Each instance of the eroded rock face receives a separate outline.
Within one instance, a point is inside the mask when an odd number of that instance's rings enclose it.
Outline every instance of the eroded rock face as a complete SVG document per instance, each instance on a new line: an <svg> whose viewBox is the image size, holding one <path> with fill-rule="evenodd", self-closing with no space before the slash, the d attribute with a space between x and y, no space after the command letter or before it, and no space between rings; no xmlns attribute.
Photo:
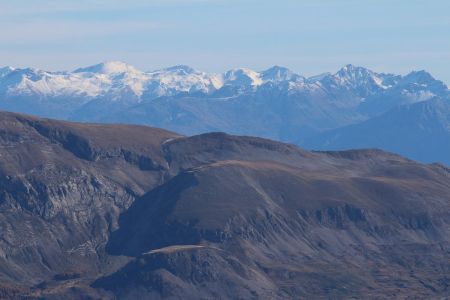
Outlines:
<svg viewBox="0 0 450 300"><path fill-rule="evenodd" d="M349 298L441 297L449 294L450 252L450 173L445 166L419 164L396 155L376 150L337 152L307 152L290 145L252 137L236 137L218 133L187 137L157 129L137 126L82 124L45 120L21 115L1 113L0 122L0 294L7 298L83 298L156 299L160 298L199 299L224 299Z"/></svg>
<svg viewBox="0 0 450 300"><path fill-rule="evenodd" d="M160 144L166 140L178 136L166 131L141 127L107 126L64 123L12 114L2 113L0 119L1 133L0 186L0 227L0 261L2 281L31 286L50 280L56 275L69 272L78 273L82 276L94 276L103 270L115 265L115 260L110 261L104 250L110 232L116 228L119 215L131 205L136 197L159 185L167 167Z"/></svg>

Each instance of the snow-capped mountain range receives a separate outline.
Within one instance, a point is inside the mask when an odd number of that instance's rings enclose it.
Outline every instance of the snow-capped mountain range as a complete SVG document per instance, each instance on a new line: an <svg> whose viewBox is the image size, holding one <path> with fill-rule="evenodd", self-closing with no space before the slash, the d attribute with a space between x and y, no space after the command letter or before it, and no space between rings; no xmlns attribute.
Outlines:
<svg viewBox="0 0 450 300"><path fill-rule="evenodd" d="M379 74L364 68L347 65L334 74L329 73L308 78L299 75L286 68L276 66L262 72L258 72L244 68L231 70L221 74L207 73L195 70L187 66L181 65L155 71L143 72L132 66L118 61L112 61L74 70L70 72L52 72L29 68L24 69L9 67L0 68L0 92L5 96L34 95L42 98L80 96L90 99L107 96L112 100L135 101L139 102L153 98L189 93L196 93L211 94L221 89L229 87L237 87L246 90L250 88L255 89L266 84L274 84L282 86L289 91L313 89L357 89L362 96L369 96L381 90L386 90L398 85L417 84L425 85L436 81L426 72L414 72L404 77L388 74ZM418 97L422 99L433 97L433 92ZM445 85L440 84L439 88L446 89Z"/></svg>
<svg viewBox="0 0 450 300"><path fill-rule="evenodd" d="M114 61L77 69L72 72L49 72L31 68L19 69L8 67L0 69L1 91L5 96L32 95L41 97L70 96L83 96L91 99L96 97L111 96L111 100L120 100L129 101L130 96L137 101L165 96L172 96L182 93L199 93L209 94L226 86L247 87L256 87L268 82L296 81L304 81L304 78L284 68L275 67L261 73L246 69L235 69L222 74L217 74L201 72L184 65L148 72L141 71L130 65L118 61Z"/></svg>
<svg viewBox="0 0 450 300"><path fill-rule="evenodd" d="M333 73L327 73L307 78L283 67L276 66L261 72L243 68L231 70L220 74L202 72L182 65L154 71L145 72L125 63L113 61L82 68L69 72L51 72L30 68L18 68L8 67L0 68L0 109L26 113L61 119L84 121L136 123L166 128L185 134L194 134L212 131L225 131L230 133L261 136L294 143L311 148L320 149L345 148L346 143L342 142L334 146L332 141L346 141L353 138L330 138L331 131L345 137L346 128L374 120L382 120L383 114L401 112L400 119L408 119L404 114L414 111L416 116L419 109L397 109L426 102L430 105L449 105L450 93L447 86L424 71L412 72L404 76L374 72L365 68L348 65ZM388 150L399 151L388 146L375 144L373 140L355 144L359 147L381 147ZM439 129L447 135L450 131L448 125L441 122ZM422 156L418 159L432 162L435 157ZM384 126L370 126L372 131L383 128L387 130ZM407 147L402 147L401 154L408 155ZM419 124L419 128L427 128L428 124ZM397 129L390 127L390 135ZM372 135L370 131L362 134ZM414 159L418 155L409 155Z"/></svg>

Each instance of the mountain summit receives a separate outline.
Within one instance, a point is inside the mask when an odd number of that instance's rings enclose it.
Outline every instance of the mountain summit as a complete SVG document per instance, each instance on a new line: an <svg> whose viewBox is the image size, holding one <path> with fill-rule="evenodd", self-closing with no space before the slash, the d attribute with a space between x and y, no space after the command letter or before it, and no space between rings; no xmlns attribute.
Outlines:
<svg viewBox="0 0 450 300"><path fill-rule="evenodd" d="M108 61L110 62L106 62L91 66L83 68L76 69L73 73L93 73L104 74L127 73L135 73L140 72L134 67L130 65L120 61Z"/></svg>

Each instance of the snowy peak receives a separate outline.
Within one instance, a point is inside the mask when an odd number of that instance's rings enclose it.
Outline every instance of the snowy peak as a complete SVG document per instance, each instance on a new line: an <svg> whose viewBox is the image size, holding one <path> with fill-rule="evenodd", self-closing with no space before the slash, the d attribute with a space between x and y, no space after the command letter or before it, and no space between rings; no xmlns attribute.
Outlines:
<svg viewBox="0 0 450 300"><path fill-rule="evenodd" d="M409 98L411 103L416 102L429 100L437 96L441 97L446 98L450 93L447 86L441 81L435 79L432 75L425 71L414 71L401 78L398 83L393 90L398 90L404 96Z"/></svg>
<svg viewBox="0 0 450 300"><path fill-rule="evenodd" d="M107 62L104 62L96 65L90 66L83 68L76 69L73 73L92 73L110 75L108 74L125 73L141 73L139 70L132 66L123 62L119 61L111 61Z"/></svg>
<svg viewBox="0 0 450 300"><path fill-rule="evenodd" d="M0 92L10 96L17 96L21 95L32 96L36 96L40 98L57 97L57 96L70 97L78 96L85 97L90 97L97 96L100 91L99 83L97 81L74 74L61 72L49 72L31 68L21 69L14 69L12 68L10 72L4 75L0 82Z"/></svg>
<svg viewBox="0 0 450 300"><path fill-rule="evenodd" d="M406 85L411 84L420 86L425 87L432 87L440 89L448 89L448 88L443 82L436 79L429 73L423 70L421 71L414 71L410 73L403 77L399 84L402 85Z"/></svg>
<svg viewBox="0 0 450 300"><path fill-rule="evenodd" d="M171 96L181 93L196 93L198 92L207 94L221 87L222 85L222 80L220 76L216 74L210 74L198 71L188 66L181 65L171 67L147 73L149 80L147 84L147 91L146 95L151 97Z"/></svg>
<svg viewBox="0 0 450 300"><path fill-rule="evenodd" d="M356 66L350 64L345 66L333 75L325 77L320 81L326 85L330 85L336 88L343 88L347 90L352 90L363 99L367 97L392 87L395 83L395 76L390 74L380 74L365 68Z"/></svg>
<svg viewBox="0 0 450 300"><path fill-rule="evenodd" d="M261 74L252 70L244 68L239 68L241 69L234 69L229 71L224 74L224 81L225 85L244 86L251 86L255 87L260 85L264 82L261 78Z"/></svg>
<svg viewBox="0 0 450 300"><path fill-rule="evenodd" d="M262 72L261 73L261 77L264 82L275 82L292 81L296 81L301 79L305 79L303 77L299 75L294 73L294 72L287 68L278 66L274 66L274 67L268 69Z"/></svg>
<svg viewBox="0 0 450 300"><path fill-rule="evenodd" d="M261 72L258 72L245 68L234 69L227 72L223 75L225 85L257 87L265 83L269 82L276 83L280 83L288 81L299 81L305 78L295 73L287 68L278 66L273 67Z"/></svg>
<svg viewBox="0 0 450 300"><path fill-rule="evenodd" d="M354 79L370 75L372 75L374 72L363 67L355 66L351 64L347 64L347 65L343 67L339 70L337 72L335 75L339 77L354 78Z"/></svg>
<svg viewBox="0 0 450 300"><path fill-rule="evenodd" d="M436 79L429 73L425 71L413 71L400 79L395 87L396 90L402 90L403 93L413 93L430 94L430 98L435 95L440 96L445 96L449 94L448 87L443 82Z"/></svg>
<svg viewBox="0 0 450 300"><path fill-rule="evenodd" d="M349 64L339 70L334 76L340 80L354 85L359 85L362 83L364 84L369 83L374 83L379 86L382 87L383 78L378 74L372 71L365 68L356 66Z"/></svg>

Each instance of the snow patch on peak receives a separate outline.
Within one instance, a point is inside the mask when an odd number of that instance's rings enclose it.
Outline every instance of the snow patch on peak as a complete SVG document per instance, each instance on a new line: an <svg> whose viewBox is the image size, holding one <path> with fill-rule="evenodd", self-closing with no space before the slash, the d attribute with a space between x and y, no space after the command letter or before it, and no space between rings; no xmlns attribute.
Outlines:
<svg viewBox="0 0 450 300"><path fill-rule="evenodd" d="M294 73L294 72L287 68L278 66L274 66L274 67L268 69L262 72L261 73L261 78L262 78L264 82L270 81L274 82L293 81L299 80L300 79L304 79L303 77L299 75Z"/></svg>
<svg viewBox="0 0 450 300"><path fill-rule="evenodd" d="M397 84L397 88L400 89L406 90L408 94L415 95L416 98L421 99L430 99L436 95L450 95L449 89L445 83L436 79L429 73L425 71L414 71L401 78Z"/></svg>
<svg viewBox="0 0 450 300"><path fill-rule="evenodd" d="M264 83L261 77L261 74L255 71L245 68L241 68L239 69L234 69L229 71L224 74L224 83L228 85L245 86L258 86Z"/></svg>
<svg viewBox="0 0 450 300"><path fill-rule="evenodd" d="M376 74L372 71L362 67L351 65L353 64L348 64L339 70L335 75L336 77L343 78L351 80L357 80L366 77L371 77L375 75Z"/></svg>
<svg viewBox="0 0 450 300"><path fill-rule="evenodd" d="M149 80L147 88L147 93L151 95L162 96L172 96L181 93L198 92L205 93L209 93L223 86L223 81L220 75L214 74L209 74L197 71L189 66L181 65L171 67L147 73Z"/></svg>
<svg viewBox="0 0 450 300"><path fill-rule="evenodd" d="M334 78L344 85L355 87L363 87L366 89L372 90L375 87L383 89L387 89L389 86L385 84L385 80L390 78L392 76L381 74L376 73L368 69L350 64L348 64L342 68L336 73L334 74Z"/></svg>
<svg viewBox="0 0 450 300"><path fill-rule="evenodd" d="M131 65L130 65L120 61L108 61L110 62L105 62L95 65L83 68L76 69L73 73L90 73L103 74L107 75L121 73L143 73Z"/></svg>

